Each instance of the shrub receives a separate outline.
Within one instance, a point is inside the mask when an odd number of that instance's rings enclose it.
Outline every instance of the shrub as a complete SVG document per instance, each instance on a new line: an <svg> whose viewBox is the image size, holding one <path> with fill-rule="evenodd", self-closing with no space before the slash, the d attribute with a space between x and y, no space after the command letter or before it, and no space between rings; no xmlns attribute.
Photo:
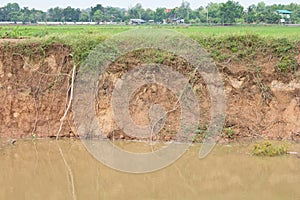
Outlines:
<svg viewBox="0 0 300 200"><path fill-rule="evenodd" d="M273 144L272 143L267 141L268 142L257 143L259 144L254 145L253 149L252 150L252 155L259 156L268 156L272 157L275 156L279 156L287 154L287 149L285 145L277 145L277 146Z"/></svg>

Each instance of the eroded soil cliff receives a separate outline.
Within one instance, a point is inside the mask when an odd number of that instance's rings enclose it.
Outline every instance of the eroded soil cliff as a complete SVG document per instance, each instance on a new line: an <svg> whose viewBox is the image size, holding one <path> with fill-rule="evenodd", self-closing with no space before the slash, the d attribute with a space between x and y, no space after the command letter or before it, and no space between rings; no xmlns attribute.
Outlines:
<svg viewBox="0 0 300 200"><path fill-rule="evenodd" d="M57 133L68 102L73 64L72 59L71 49L65 45L55 44L44 46L34 44L0 43L0 137L18 138L41 137L54 137ZM278 73L275 68L276 59L271 56L265 57L256 57L257 68L249 67L247 63L230 60L216 64L223 79L227 97L227 107L225 127L221 135L219 136L220 140L231 140L245 138L260 138L300 140L300 56L299 56L296 70L285 73ZM95 107L98 119L104 131L101 133L104 137L122 139L148 139L129 136L120 130L114 120L111 105L111 97L117 79L130 70L150 60L166 65L188 77L193 70L187 61L179 57L165 53L163 59L154 52L147 50L141 50L124 56L113 63L99 79L99 88ZM163 105L167 110L171 110L177 102L176 96L169 90L159 85L152 84L143 86L132 95L130 102L130 113L133 120L140 125L149 124L148 112L151 105L156 104ZM200 124L194 140L199 142L203 138L209 119L210 97L205 84L199 73L193 81L193 89L199 101L200 110L202 110ZM157 135L153 135L152 140L172 140L179 125L180 115L180 109L173 112L168 113L165 125ZM77 133L70 110L63 127L60 136L73 136Z"/></svg>

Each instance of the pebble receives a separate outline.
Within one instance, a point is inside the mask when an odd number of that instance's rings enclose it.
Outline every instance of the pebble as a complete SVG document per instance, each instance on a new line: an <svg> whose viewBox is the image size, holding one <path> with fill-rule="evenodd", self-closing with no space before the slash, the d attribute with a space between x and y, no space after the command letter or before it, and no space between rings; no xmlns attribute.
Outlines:
<svg viewBox="0 0 300 200"><path fill-rule="evenodd" d="M17 140L15 139L10 139L9 142L12 146L13 145L15 144Z"/></svg>
<svg viewBox="0 0 300 200"><path fill-rule="evenodd" d="M17 118L21 115L19 113L15 112L14 114L13 112L13 117L16 118Z"/></svg>
<svg viewBox="0 0 300 200"><path fill-rule="evenodd" d="M293 155L298 155L298 152L288 152L288 154Z"/></svg>

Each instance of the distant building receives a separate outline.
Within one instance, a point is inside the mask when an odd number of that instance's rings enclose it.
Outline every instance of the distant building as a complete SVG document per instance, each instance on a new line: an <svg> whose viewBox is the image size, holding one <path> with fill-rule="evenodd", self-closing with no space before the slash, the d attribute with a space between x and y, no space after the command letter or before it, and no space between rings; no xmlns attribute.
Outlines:
<svg viewBox="0 0 300 200"><path fill-rule="evenodd" d="M175 18L171 20L172 23L181 24L179 23L184 23L185 22L184 19L180 18Z"/></svg>
<svg viewBox="0 0 300 200"><path fill-rule="evenodd" d="M166 10L165 8L165 13L169 13L173 10L168 8Z"/></svg>
<svg viewBox="0 0 300 200"><path fill-rule="evenodd" d="M276 12L281 15L290 15L293 13L291 11L285 10L277 10Z"/></svg>
<svg viewBox="0 0 300 200"><path fill-rule="evenodd" d="M286 23L286 20L287 18L290 22L290 15L293 13L291 11L285 10L278 10L275 12L281 16L280 23Z"/></svg>
<svg viewBox="0 0 300 200"><path fill-rule="evenodd" d="M130 19L130 24L141 24L146 23L146 21L142 19Z"/></svg>

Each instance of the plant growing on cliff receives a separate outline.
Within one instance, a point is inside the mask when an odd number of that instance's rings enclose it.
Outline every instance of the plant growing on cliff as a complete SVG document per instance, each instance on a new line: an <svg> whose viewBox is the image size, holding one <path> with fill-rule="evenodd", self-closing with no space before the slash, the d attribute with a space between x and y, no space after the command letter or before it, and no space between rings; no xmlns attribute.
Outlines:
<svg viewBox="0 0 300 200"><path fill-rule="evenodd" d="M229 128L224 128L222 134L222 136L226 138L233 139L235 135L235 132L233 128L231 127L227 127Z"/></svg>

